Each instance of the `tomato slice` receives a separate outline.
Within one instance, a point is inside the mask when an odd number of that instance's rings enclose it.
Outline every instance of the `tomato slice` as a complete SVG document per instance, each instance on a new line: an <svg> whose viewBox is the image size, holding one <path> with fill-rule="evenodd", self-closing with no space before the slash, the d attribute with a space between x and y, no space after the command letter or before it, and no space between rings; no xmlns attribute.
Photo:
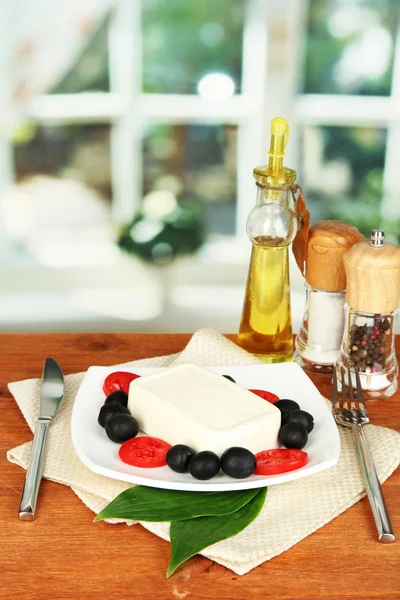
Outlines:
<svg viewBox="0 0 400 600"><path fill-rule="evenodd" d="M273 403L280 399L277 395L265 390L255 389L250 389L249 391L270 402Z"/></svg>
<svg viewBox="0 0 400 600"><path fill-rule="evenodd" d="M145 468L149 468L160 467L166 465L166 455L171 446L170 444L158 438L145 436L140 436L126 441L121 446L119 450L119 455L122 461L133 466Z"/></svg>
<svg viewBox="0 0 400 600"><path fill-rule="evenodd" d="M106 377L103 386L103 390L106 395L107 396L114 391L121 390L128 394L129 390L129 386L132 381L140 376L136 374L131 373L122 371L118 371L112 373Z"/></svg>
<svg viewBox="0 0 400 600"><path fill-rule="evenodd" d="M306 465L308 461L308 454L302 450L294 449L288 449L280 448L278 449L266 450L256 454L257 465L256 467L255 474L262 475L274 475L298 469Z"/></svg>

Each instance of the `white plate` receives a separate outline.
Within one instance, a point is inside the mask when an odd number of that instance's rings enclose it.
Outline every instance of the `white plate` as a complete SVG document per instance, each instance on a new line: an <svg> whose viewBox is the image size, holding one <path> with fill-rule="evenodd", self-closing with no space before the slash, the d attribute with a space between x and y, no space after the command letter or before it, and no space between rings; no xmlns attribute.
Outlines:
<svg viewBox="0 0 400 600"><path fill-rule="evenodd" d="M304 449L308 454L309 460L306 466L298 470L272 476L253 475L243 480L232 479L221 472L212 479L205 481L196 480L189 473L177 474L166 466L157 468L147 469L130 466L121 461L118 455L119 445L112 442L97 421L98 413L105 399L102 389L102 385L107 375L117 370L124 370L144 375L156 372L159 368L90 367L87 372L77 394L73 410L71 425L72 442L79 458L91 471L111 478L142 485L167 489L194 491L225 491L255 488L282 483L308 476L333 466L337 463L340 452L340 439L337 427L326 402L312 382L296 363L283 364L209 368L213 372L231 375L240 386L247 388L268 390L284 398L291 398L297 401L301 408L309 412L314 416L315 426Z"/></svg>

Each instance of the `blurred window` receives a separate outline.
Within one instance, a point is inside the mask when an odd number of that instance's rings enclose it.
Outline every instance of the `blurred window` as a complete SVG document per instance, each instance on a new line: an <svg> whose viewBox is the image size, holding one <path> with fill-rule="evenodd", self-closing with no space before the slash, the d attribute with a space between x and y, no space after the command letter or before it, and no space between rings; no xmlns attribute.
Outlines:
<svg viewBox="0 0 400 600"><path fill-rule="evenodd" d="M263 0L205 0L198 2L183 0L116 0L113 8L92 32L81 54L54 86L43 95L33 98L27 118L14 129L12 139L13 165L15 180L21 183L37 175L77 181L97 194L100 202L110 202L112 221L119 225L131 222L153 192L164 192L182 206L195 206L202 217L202 229L207 240L236 236L240 213L241 235L245 235L242 218L250 209L254 194L251 170L259 162L264 138L261 126L264 108L261 99L265 91L266 55L266 7Z"/></svg>
<svg viewBox="0 0 400 600"><path fill-rule="evenodd" d="M356 224L365 235L369 234L372 228L376 228L382 194L386 141L387 137L385 128L308 126L303 129L302 143L307 152L303 152L304 186L307 190L307 199L314 221L322 219L337 219Z"/></svg>
<svg viewBox="0 0 400 600"><path fill-rule="evenodd" d="M111 202L110 145L110 125L83 124L79 125L36 126L32 125L26 130L20 141L16 140L14 147L14 160L16 181L21 181L39 174L77 181L81 182L98 193L102 197Z"/></svg>
<svg viewBox="0 0 400 600"><path fill-rule="evenodd" d="M398 18L398 0L324 0L310 0L307 24L306 67L305 72L304 89L305 93L332 94L390 95L392 82L394 47Z"/></svg>
<svg viewBox="0 0 400 600"><path fill-rule="evenodd" d="M323 218L346 218L367 234L371 226L386 226L392 237L400 236L400 186L398 176L400 146L400 6L398 0L230 0L201 0L116 0L107 17L101 19L78 59L46 94L33 99L27 120L14 129L12 143L14 177L19 182L36 175L77 181L97 194L103 219L106 203L111 236L118 225L131 222L148 198L174 198L174 202L200 209L208 241L226 240L234 236L246 238L245 221L255 197L252 169L265 160L268 142L268 119L279 114L288 115L293 131L286 164L297 168L309 202L313 221ZM86 209L82 199L82 216Z"/></svg>
<svg viewBox="0 0 400 600"><path fill-rule="evenodd" d="M226 1L204 0L200 2L189 2L185 0L146 0L143 4L142 24L143 32L143 91L149 93L196 94L201 78L211 72L221 72L229 76L234 81L237 94L241 92L242 66L242 42L245 17L245 2L241 0L230 0Z"/></svg>
<svg viewBox="0 0 400 600"><path fill-rule="evenodd" d="M237 194L236 163L237 128L232 126L210 125L152 125L145 131L143 162L144 179L143 192L145 201L148 194L154 191L164 190L174 194L182 206L194 205L202 212L204 225L209 235L216 234L234 235L235 229L236 198Z"/></svg>
<svg viewBox="0 0 400 600"><path fill-rule="evenodd" d="M306 34L304 50L304 67L300 93L296 98L297 118L299 126L299 161L300 175L309 203L313 220L332 219L346 220L359 228L364 235L369 235L371 228L382 227L393 241L400 242L400 188L397 165L400 158L400 4L394 0L309 0L306 16Z"/></svg>

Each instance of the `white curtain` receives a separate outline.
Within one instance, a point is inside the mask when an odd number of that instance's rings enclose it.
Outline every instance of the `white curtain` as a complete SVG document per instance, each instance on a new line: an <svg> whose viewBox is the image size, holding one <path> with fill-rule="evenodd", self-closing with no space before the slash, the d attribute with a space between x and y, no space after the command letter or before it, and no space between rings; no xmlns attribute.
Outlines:
<svg viewBox="0 0 400 600"><path fill-rule="evenodd" d="M68 70L82 51L87 41L116 0L1 0L3 5L0 27L0 95L1 125L7 129L23 111L24 106L29 99L50 89Z"/></svg>

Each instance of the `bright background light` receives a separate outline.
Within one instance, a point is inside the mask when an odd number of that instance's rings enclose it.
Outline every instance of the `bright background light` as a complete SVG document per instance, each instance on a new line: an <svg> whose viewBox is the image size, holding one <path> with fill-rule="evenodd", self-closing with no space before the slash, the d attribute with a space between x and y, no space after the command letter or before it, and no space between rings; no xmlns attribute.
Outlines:
<svg viewBox="0 0 400 600"><path fill-rule="evenodd" d="M235 84L232 78L225 74L215 72L206 75L201 78L198 84L197 89L199 94L203 99L213 101L226 100L233 96L235 91Z"/></svg>

